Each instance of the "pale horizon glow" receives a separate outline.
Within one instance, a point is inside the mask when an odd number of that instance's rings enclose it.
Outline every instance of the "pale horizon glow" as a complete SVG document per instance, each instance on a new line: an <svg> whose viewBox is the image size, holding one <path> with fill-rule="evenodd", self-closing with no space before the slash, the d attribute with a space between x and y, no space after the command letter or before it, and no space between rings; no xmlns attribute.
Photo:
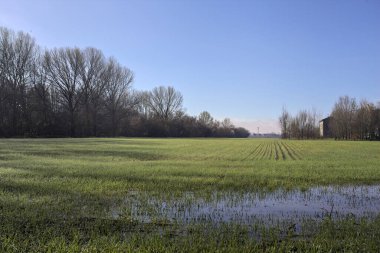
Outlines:
<svg viewBox="0 0 380 253"><path fill-rule="evenodd" d="M258 133L262 134L267 133L274 133L278 134L280 133L280 129L278 121L279 120L269 119L256 120L252 119L231 119L232 123L236 126L243 127L250 131L253 135Z"/></svg>

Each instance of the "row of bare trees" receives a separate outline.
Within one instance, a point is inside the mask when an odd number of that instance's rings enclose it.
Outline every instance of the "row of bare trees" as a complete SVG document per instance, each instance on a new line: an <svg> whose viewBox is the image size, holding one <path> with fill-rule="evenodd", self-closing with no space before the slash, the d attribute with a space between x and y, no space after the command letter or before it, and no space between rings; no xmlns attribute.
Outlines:
<svg viewBox="0 0 380 253"><path fill-rule="evenodd" d="M82 50L75 48L62 48L50 50L41 50L30 35L21 32L17 33L5 28L0 28L0 85L1 93L0 132L1 136L48 135L97 135L97 127L100 114L106 115L108 124L104 127L113 135L115 135L129 102L127 98L133 79L133 74L129 69L122 66L113 58L106 59L101 51L93 48Z"/></svg>
<svg viewBox="0 0 380 253"><path fill-rule="evenodd" d="M315 109L309 111L305 110L299 111L297 115L293 117L284 107L282 113L279 118L279 122L281 127L281 134L282 138L306 139L313 139L318 137L319 133L319 120L317 113Z"/></svg>
<svg viewBox="0 0 380 253"><path fill-rule="evenodd" d="M133 71L123 66L114 58L106 58L100 50L93 48L80 49L76 48L57 48L50 50L42 50L29 34L21 32L16 33L6 28L0 28L0 137L27 136L114 136L122 135L129 136L214 136L241 137L250 133L243 129L236 128L231 124L227 126L214 120L209 124L203 124L203 118L187 116L184 112L182 95L172 87L158 87L150 91L136 91L131 88L134 78Z"/></svg>
<svg viewBox="0 0 380 253"><path fill-rule="evenodd" d="M231 137L244 138L249 136L250 132L244 128L234 126L228 118L227 118L222 121L214 120L207 111L202 112L199 116L190 116L179 110L171 119L165 119L161 117L158 117L154 114L141 114L136 110L135 115L130 116L129 125L125 129L126 132L122 135L129 136L139 136L162 137ZM204 118L206 114L210 121L205 122Z"/></svg>
<svg viewBox="0 0 380 253"><path fill-rule="evenodd" d="M328 129L328 135L320 136L320 131L319 120L321 119L314 110L310 111L300 111L294 118L289 114L286 109L283 109L281 116L279 118L281 129L282 138L308 139L312 138L327 137L338 139L371 139L369 140L380 139L380 102L378 106L372 103L362 99L358 104L355 98L351 98L347 96L343 96L338 99L333 108L328 121L324 121L327 126L324 127Z"/></svg>
<svg viewBox="0 0 380 253"><path fill-rule="evenodd" d="M377 107L374 103L369 102L366 100L361 100L358 104L355 98L351 98L347 96L344 96L339 98L339 99L335 104L331 114L331 129L332 137L339 139L380 139L380 103Z"/></svg>

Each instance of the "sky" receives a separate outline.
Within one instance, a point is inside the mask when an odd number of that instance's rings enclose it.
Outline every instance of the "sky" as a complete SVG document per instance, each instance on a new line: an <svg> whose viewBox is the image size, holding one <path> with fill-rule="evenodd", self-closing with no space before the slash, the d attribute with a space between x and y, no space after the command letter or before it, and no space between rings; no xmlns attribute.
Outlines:
<svg viewBox="0 0 380 253"><path fill-rule="evenodd" d="M245 127L252 132L279 132L278 118L284 106L292 115L303 109L314 109L323 117L328 116L339 97L346 95L376 103L380 101L380 0L240 0L232 1L216 0L138 0L134 1L122 0L32 0L0 0L0 26L30 33L43 48L68 47L95 47L102 50L107 57L113 56L122 64L132 70L135 75L134 88L138 90L149 90L157 86L172 86L183 94L186 113L195 116L206 109L216 119L230 118L235 125Z"/></svg>

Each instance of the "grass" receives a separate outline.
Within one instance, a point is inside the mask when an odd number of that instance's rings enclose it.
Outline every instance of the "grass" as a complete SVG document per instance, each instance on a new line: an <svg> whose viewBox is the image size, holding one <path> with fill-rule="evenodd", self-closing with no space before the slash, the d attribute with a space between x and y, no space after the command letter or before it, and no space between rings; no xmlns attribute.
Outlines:
<svg viewBox="0 0 380 253"><path fill-rule="evenodd" d="M160 139L90 138L86 139L0 139L0 251L11 252L91 252L144 251L148 252L211 251L306 251L379 251L380 219L347 219L336 221L327 219L315 224L311 221L306 221L304 227L313 224L314 233L298 238L275 228L261 227L260 238L252 237L250 226L235 224L214 224L202 223L185 226L160 220L148 222L139 222L129 215L114 219L109 214L112 207L123 205L125 197L132 192L143 192L164 200L169 196L182 196L186 191L207 198L211 193L260 191L264 193L278 189L307 189L314 186L327 185L363 185L380 184L380 142L338 141L292 141L256 139Z"/></svg>

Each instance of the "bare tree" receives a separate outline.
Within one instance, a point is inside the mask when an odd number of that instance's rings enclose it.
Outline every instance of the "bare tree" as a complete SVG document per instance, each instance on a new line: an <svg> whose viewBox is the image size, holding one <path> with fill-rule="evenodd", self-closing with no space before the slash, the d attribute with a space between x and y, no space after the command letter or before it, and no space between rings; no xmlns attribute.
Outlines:
<svg viewBox="0 0 380 253"><path fill-rule="evenodd" d="M81 69L80 73L82 80L83 84L82 89L82 101L84 106L84 110L85 128L86 135L97 135L97 123L98 113L99 107L101 103L101 97L105 89L107 83L105 80L106 70L105 59L103 54L100 50L93 48L86 48L83 52L84 60Z"/></svg>
<svg viewBox="0 0 380 253"><path fill-rule="evenodd" d="M150 93L147 91L136 91L135 94L135 98L137 99L138 103L136 108L139 114L143 117L147 119L153 116L153 113L149 105L149 99Z"/></svg>
<svg viewBox="0 0 380 253"><path fill-rule="evenodd" d="M4 28L0 28L0 60L1 88L4 92L0 98L2 103L7 99L7 105L6 110L9 115L8 120L10 124L11 135L19 134L27 131L25 128L29 123L27 100L27 89L30 84L31 68L33 59L37 49L36 50L35 40L28 34L21 32L16 34L11 30Z"/></svg>
<svg viewBox="0 0 380 253"><path fill-rule="evenodd" d="M232 122L229 118L225 118L221 123L221 125L223 128L230 129L234 128L234 126Z"/></svg>
<svg viewBox="0 0 380 253"><path fill-rule="evenodd" d="M310 111L304 110L299 111L297 115L293 118L285 109L279 119L282 130L282 136L284 136L284 132L286 133L288 138L306 139L317 138L318 136L318 132L319 126L317 120L318 117L315 108Z"/></svg>
<svg viewBox="0 0 380 253"><path fill-rule="evenodd" d="M299 121L298 117L291 117L289 125L289 138L300 138L300 132Z"/></svg>
<svg viewBox="0 0 380 253"><path fill-rule="evenodd" d="M121 120L124 115L126 107L131 106L130 101L128 98L128 92L131 87L134 77L132 71L127 68L121 66L116 60L111 58L107 63L106 72L103 78L106 83L105 88L105 106L110 118L112 136L115 136L117 133L118 127Z"/></svg>
<svg viewBox="0 0 380 253"><path fill-rule="evenodd" d="M235 127L229 118L225 118L220 122L220 126L217 132L220 137L233 137L234 135L234 129Z"/></svg>
<svg viewBox="0 0 380 253"><path fill-rule="evenodd" d="M9 63L11 57L10 52L11 43L10 32L8 29L0 27L0 135L5 136L8 128L6 125L7 119L7 113L8 109L6 100L9 95L9 88L10 84L9 75L10 70Z"/></svg>
<svg viewBox="0 0 380 253"><path fill-rule="evenodd" d="M182 110L182 106L183 100L182 94L174 89L172 86L167 87L161 86L153 89L149 94L148 100L147 102L151 111L153 112L155 116L161 119L166 120L172 119L175 115L179 114Z"/></svg>
<svg viewBox="0 0 380 253"><path fill-rule="evenodd" d="M53 96L54 92L53 87L48 81L48 74L46 70L43 65L44 58L42 54L37 54L34 60L32 75L32 87L30 91L31 108L33 112L31 116L34 123L33 126L38 129L34 129L36 135L52 135L53 132L51 128L53 123L53 115L54 111L53 104L56 99Z"/></svg>
<svg viewBox="0 0 380 253"><path fill-rule="evenodd" d="M61 49L54 49L45 53L44 62L44 66L48 74L48 79L51 85L53 85L58 92L60 101L69 114L70 130L70 135L75 137L76 123L76 117L83 90L83 83L81 77L81 71L83 68L84 61L82 52L77 48L63 48Z"/></svg>
<svg viewBox="0 0 380 253"><path fill-rule="evenodd" d="M357 133L361 140L362 139L366 139L370 138L371 133L374 133L376 129L375 128L375 120L373 116L373 112L377 109L373 103L370 103L366 100L362 100L357 111L356 120L356 125Z"/></svg>
<svg viewBox="0 0 380 253"><path fill-rule="evenodd" d="M287 108L283 107L281 116L279 117L279 121L281 129L281 132L282 138L289 138L289 131L290 119L291 121L290 115L286 109Z"/></svg>
<svg viewBox="0 0 380 253"><path fill-rule="evenodd" d="M307 112L306 129L306 138L310 139L311 138L316 138L318 135L319 126L318 121L317 111L313 108L312 110Z"/></svg>
<svg viewBox="0 0 380 253"><path fill-rule="evenodd" d="M213 133L215 133L217 127L216 126L216 122L209 112L205 111L204 111L200 113L197 119L198 124L200 133L202 137L208 137L213 136Z"/></svg>
<svg viewBox="0 0 380 253"><path fill-rule="evenodd" d="M214 120L210 113L206 111L204 111L200 113L198 117L198 122L204 126L209 127L213 127L214 121Z"/></svg>
<svg viewBox="0 0 380 253"><path fill-rule="evenodd" d="M357 106L355 98L351 98L347 96L338 98L340 99L335 104L333 110L331 114L334 120L333 131L334 134L337 138L350 139L352 138L355 117Z"/></svg>
<svg viewBox="0 0 380 253"><path fill-rule="evenodd" d="M307 119L308 115L306 110L301 110L298 114L297 116L299 125L299 130L300 134L299 138L302 139L304 139L305 138L306 130Z"/></svg>

